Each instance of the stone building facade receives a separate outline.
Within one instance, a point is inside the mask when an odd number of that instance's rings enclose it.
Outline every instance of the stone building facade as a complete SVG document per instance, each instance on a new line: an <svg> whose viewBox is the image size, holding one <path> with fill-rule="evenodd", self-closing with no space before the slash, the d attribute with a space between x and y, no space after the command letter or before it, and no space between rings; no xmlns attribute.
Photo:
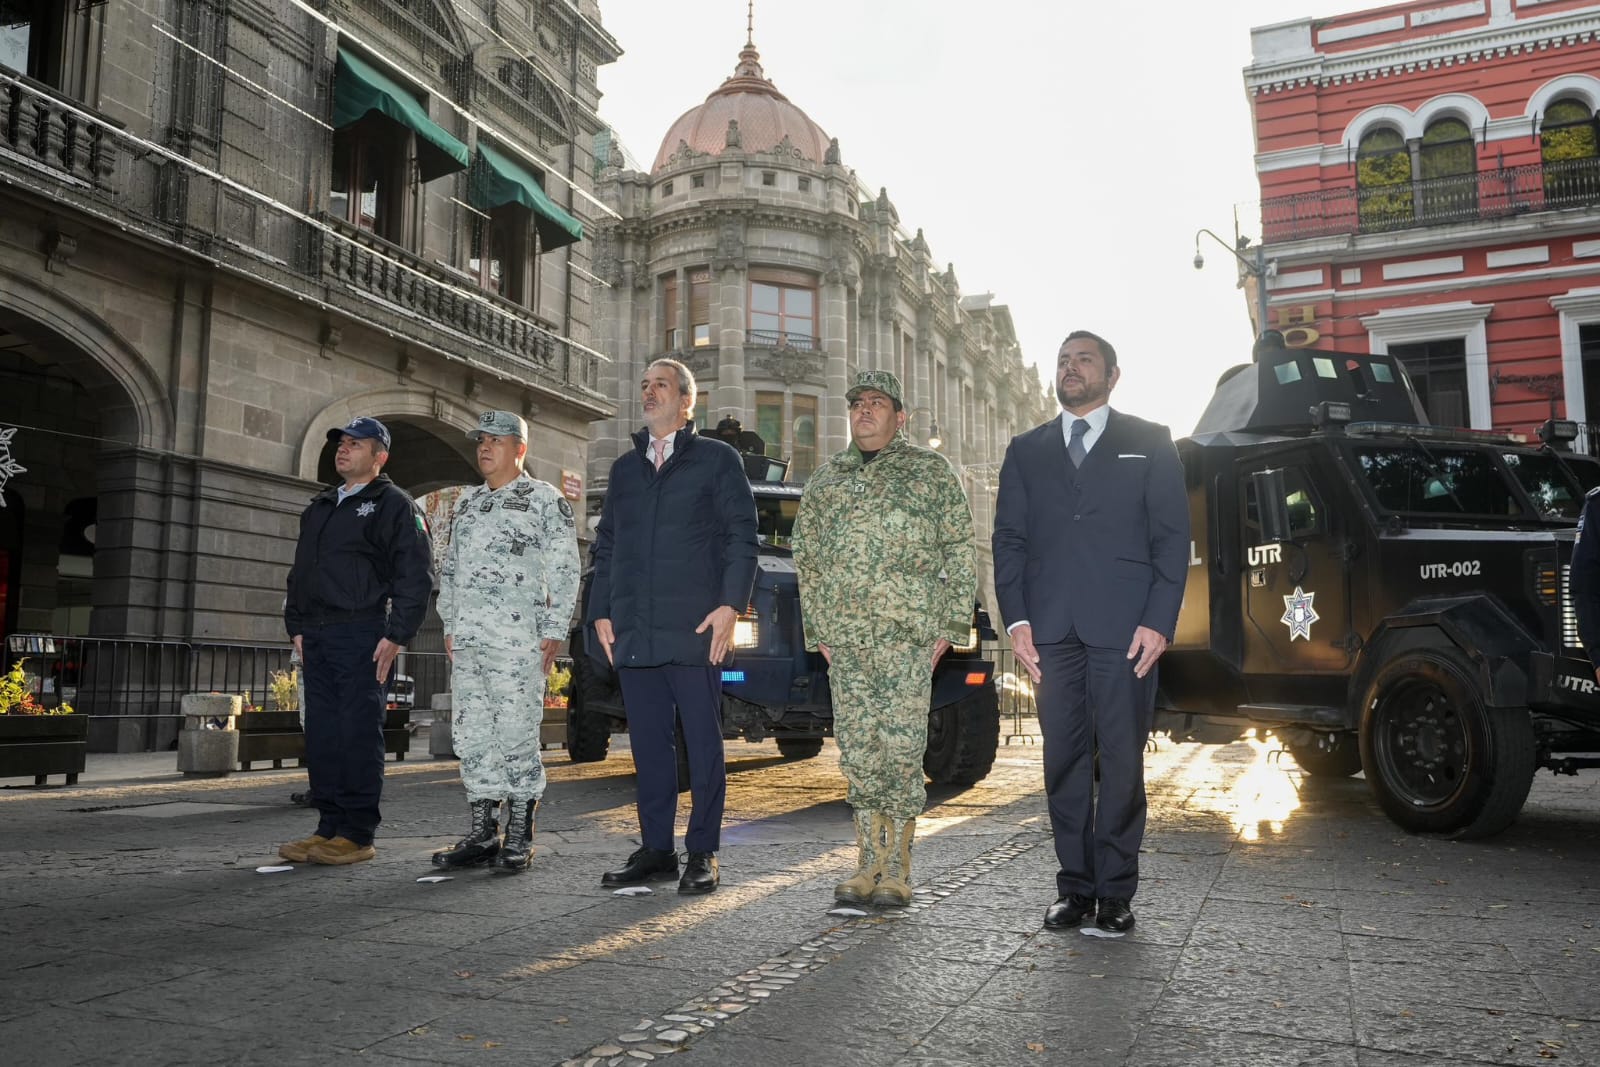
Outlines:
<svg viewBox="0 0 1600 1067"><path fill-rule="evenodd" d="M605 213L592 196L597 68L620 54L591 0L154 0L45 4L0 0L0 429L15 428L0 520L0 617L5 633L63 633L163 641L182 648L208 643L282 644L281 603L300 510L333 472L324 432L358 414L379 416L395 434L389 475L413 493L477 480L465 432L485 407L522 411L534 428L529 468L581 498L590 422L613 412L596 340L591 228ZM173 725L151 708L120 706L121 721L91 720L97 747L158 744ZM138 679L111 680L126 693Z"/></svg>
<svg viewBox="0 0 1600 1067"><path fill-rule="evenodd" d="M753 41L746 41L733 75L668 129L648 172L610 164L600 171L601 195L620 217L597 224L594 270L607 281L597 344L615 360L601 368L602 390L617 400L616 417L596 423L589 461L590 512L596 514L610 464L642 423L636 384L650 360L667 355L689 364L702 388L695 421L708 427L729 416L762 435L770 454L789 458L791 480L802 480L824 460L850 442L844 394L858 369L892 369L904 381L912 440L940 447L963 473L986 555L997 466L1012 435L1054 414L1036 370L1023 363L1009 311L986 295L963 295L952 266L939 267L921 230L907 232L887 192L864 189L838 143L766 78Z"/></svg>
<svg viewBox="0 0 1600 1067"><path fill-rule="evenodd" d="M1255 126L1270 301L1270 323L1294 343L1400 355L1436 423L1528 432L1556 414L1582 423L1578 447L1592 450L1600 407L1600 116L1600 5L1578 0L1473 0L1392 4L1325 18L1302 18L1252 29L1253 60L1243 73Z"/></svg>

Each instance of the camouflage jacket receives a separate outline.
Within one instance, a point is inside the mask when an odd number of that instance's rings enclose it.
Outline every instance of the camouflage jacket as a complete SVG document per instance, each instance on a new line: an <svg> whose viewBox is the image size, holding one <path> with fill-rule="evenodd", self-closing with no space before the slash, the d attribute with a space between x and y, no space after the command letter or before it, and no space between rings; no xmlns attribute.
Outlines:
<svg viewBox="0 0 1600 1067"><path fill-rule="evenodd" d="M450 526L450 540L441 569L438 608L444 631L455 647L479 646L531 650L543 639L565 639L577 596L580 572L573 509L553 486L523 473L497 491L484 484L460 496Z"/></svg>
<svg viewBox="0 0 1600 1067"><path fill-rule="evenodd" d="M900 433L868 464L854 443L827 461L807 482L793 529L793 551L799 582L807 648L815 651L819 643L854 648L894 640L931 646L940 636L962 645L969 639L977 580L973 520L957 475L944 455L912 444Z"/></svg>

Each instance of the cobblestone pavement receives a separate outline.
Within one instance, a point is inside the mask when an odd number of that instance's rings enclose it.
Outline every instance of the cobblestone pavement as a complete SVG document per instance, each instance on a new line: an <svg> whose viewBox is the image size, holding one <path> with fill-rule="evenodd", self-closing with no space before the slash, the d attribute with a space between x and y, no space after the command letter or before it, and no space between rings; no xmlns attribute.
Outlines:
<svg viewBox="0 0 1600 1067"><path fill-rule="evenodd" d="M378 857L372 864L260 874L280 842L311 832L309 816L286 801L304 775L291 769L188 781L173 772L173 755L95 757L79 787L0 788L1 1059L21 1064L380 1063L783 1065L922 1067L1061 1064L1328 1065L1600 1064L1600 776L1538 780L1521 821L1493 841L1465 843L1410 837L1382 818L1361 780L1309 780L1267 744L1158 746L1148 759L1152 807L1135 931L1122 939L1040 929L1053 889L1054 860L1043 819L1036 746L1005 746L992 776L970 791L934 790L917 839L913 907L855 917L831 915L831 886L852 864L853 837L831 744L814 760L786 764L771 745L732 744L720 892L680 898L668 883L649 896L617 897L597 883L636 843L630 764L622 746L603 764L574 765L552 750L532 869L519 877L475 871L427 884L428 855L464 830L466 809L452 762L390 763Z"/></svg>

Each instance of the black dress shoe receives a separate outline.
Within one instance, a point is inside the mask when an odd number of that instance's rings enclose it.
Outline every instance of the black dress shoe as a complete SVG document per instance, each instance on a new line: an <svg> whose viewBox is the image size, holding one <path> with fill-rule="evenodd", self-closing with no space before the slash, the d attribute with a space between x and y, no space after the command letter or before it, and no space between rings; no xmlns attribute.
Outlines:
<svg viewBox="0 0 1600 1067"><path fill-rule="evenodd" d="M1085 918L1095 911L1095 898L1075 893L1063 896L1047 908L1043 926L1048 929L1065 929L1078 927Z"/></svg>
<svg viewBox="0 0 1600 1067"><path fill-rule="evenodd" d="M636 885L651 881L669 880L678 874L677 852L641 847L630 856L625 866L617 870L605 872L602 877L602 885L609 887Z"/></svg>
<svg viewBox="0 0 1600 1067"><path fill-rule="evenodd" d="M682 877L679 882L678 890L679 894L703 894L715 891L719 883L718 863L714 853L708 852L690 852L687 857Z"/></svg>
<svg viewBox="0 0 1600 1067"><path fill-rule="evenodd" d="M1136 924L1129 900L1117 898L1103 898L1099 902L1096 924L1099 928L1114 932L1126 932Z"/></svg>

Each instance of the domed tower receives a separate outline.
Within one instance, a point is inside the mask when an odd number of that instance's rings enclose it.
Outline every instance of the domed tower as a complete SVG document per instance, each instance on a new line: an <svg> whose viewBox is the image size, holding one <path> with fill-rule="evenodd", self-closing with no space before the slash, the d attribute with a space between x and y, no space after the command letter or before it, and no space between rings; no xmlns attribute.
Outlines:
<svg viewBox="0 0 1600 1067"><path fill-rule="evenodd" d="M617 274L602 327L617 334L597 338L603 350L614 353L619 418L602 428L591 452L590 486L600 491L611 459L627 446L627 435L640 424L635 384L651 359L669 355L690 365L701 388L696 423L707 428L730 416L762 436L770 453L791 458L791 477L802 479L849 440L843 397L853 365L847 360L867 239L855 174L841 164L838 143L766 78L752 37L748 36L731 76L670 126L647 173L607 169L599 182L623 220L598 235L597 261Z"/></svg>

